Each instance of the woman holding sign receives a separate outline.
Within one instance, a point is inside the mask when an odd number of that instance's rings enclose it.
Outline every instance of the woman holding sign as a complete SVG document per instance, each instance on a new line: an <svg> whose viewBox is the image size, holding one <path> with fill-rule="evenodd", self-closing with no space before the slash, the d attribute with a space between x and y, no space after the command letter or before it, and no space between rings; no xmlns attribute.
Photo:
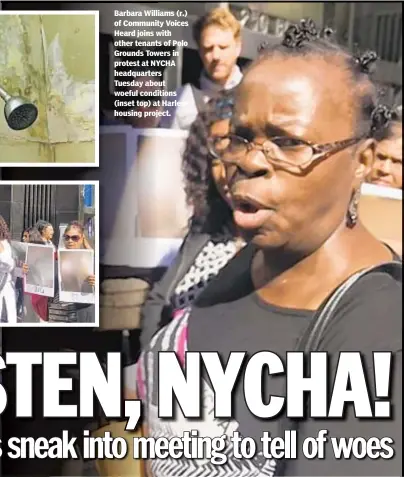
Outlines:
<svg viewBox="0 0 404 477"><path fill-rule="evenodd" d="M59 322L93 322L95 318L94 311L94 305L91 303L74 302L70 299L65 299L63 293L67 290L70 296L74 293L75 288L72 291L72 280L75 287L77 279L77 270L73 270L66 275L69 277L64 285L60 283L57 271L55 269L55 289L60 289L60 291L55 293L55 296L51 298L32 295L32 304L35 310L42 321ZM91 249L84 234L84 230L79 222L73 221L67 227L63 239L67 250ZM85 276L87 288L84 290L89 294L93 294L93 289L96 277L92 274ZM39 241L32 237L31 243L46 245L42 239ZM29 271L28 266L24 263L23 270L26 275ZM82 287L76 292L81 295ZM66 274L61 273L62 281ZM58 252L63 254L64 248ZM61 290L62 296L59 295Z"/></svg>
<svg viewBox="0 0 404 477"><path fill-rule="evenodd" d="M93 272L94 260L92 249L85 235L84 228L78 221L72 221L67 226L63 235L63 242L64 248L60 248L58 252L58 262L59 272L58 276L59 288L59 293L49 304L49 317L51 321L59 321L62 312L68 313L69 317L69 321L86 322L93 322L95 318L93 301L94 297L95 276Z"/></svg>
<svg viewBox="0 0 404 477"><path fill-rule="evenodd" d="M92 250L92 249L84 232L84 228L78 221L73 221L68 224L63 235L63 242L66 250ZM77 274L75 275L69 274L67 269L70 264L66 264L65 285L60 286L69 288L67 281L70 282L70 288L73 287L79 292L84 284L77 284ZM86 275L85 281L89 286L94 287L95 285L95 274ZM71 265L78 265L80 268L80 260L79 262Z"/></svg>
<svg viewBox="0 0 404 477"><path fill-rule="evenodd" d="M10 323L17 324L17 297L12 273L15 267L15 262L10 243L10 236L7 224L2 216L0 214L0 320Z"/></svg>

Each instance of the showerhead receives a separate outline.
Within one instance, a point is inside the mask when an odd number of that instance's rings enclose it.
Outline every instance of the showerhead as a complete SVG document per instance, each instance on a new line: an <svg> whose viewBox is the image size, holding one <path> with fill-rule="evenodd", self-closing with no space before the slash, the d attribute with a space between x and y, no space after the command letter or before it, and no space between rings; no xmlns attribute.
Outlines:
<svg viewBox="0 0 404 477"><path fill-rule="evenodd" d="M4 112L6 121L9 127L14 130L22 130L28 128L36 121L38 114L37 107L27 99L20 97L13 97L0 87L0 96L5 102Z"/></svg>

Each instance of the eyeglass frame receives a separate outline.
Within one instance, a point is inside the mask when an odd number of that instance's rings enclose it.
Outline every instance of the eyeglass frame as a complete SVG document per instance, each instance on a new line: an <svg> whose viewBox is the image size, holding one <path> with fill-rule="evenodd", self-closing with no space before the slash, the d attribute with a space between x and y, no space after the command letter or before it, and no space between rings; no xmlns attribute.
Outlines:
<svg viewBox="0 0 404 477"><path fill-rule="evenodd" d="M213 143L220 140L229 139L235 137L242 141L247 147L246 155L253 150L258 150L262 151L267 161L274 165L284 164L296 168L303 171L312 165L316 161L324 160L330 157L330 156L356 144L360 141L367 138L367 135L359 136L347 139L324 144L317 144L297 138L286 136L275 136L266 140L263 144L257 144L235 134L228 134L228 135L209 138L208 143L208 149L213 158L223 160L222 156L213 149ZM290 139L294 139L304 145L309 146L313 152L312 157L304 163L299 165L288 161L270 158L268 152L264 148L266 143L281 138ZM230 161L222 161L226 163Z"/></svg>

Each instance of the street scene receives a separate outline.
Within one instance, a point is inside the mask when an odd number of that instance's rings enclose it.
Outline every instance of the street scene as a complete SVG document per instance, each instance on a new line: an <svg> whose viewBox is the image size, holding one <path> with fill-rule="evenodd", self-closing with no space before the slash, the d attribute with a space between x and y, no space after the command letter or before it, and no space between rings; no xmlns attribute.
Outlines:
<svg viewBox="0 0 404 477"><path fill-rule="evenodd" d="M32 324L95 323L96 252L97 248L95 228L96 224L95 198L96 194L95 184L59 183L31 183L27 184L2 182L0 186L0 294L1 324L8 326L23 324Z"/></svg>

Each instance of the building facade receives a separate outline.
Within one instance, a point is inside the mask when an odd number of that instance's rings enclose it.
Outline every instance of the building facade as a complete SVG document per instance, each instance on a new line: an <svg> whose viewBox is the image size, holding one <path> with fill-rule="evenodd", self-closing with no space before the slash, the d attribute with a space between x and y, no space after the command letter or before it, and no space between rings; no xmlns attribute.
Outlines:
<svg viewBox="0 0 404 477"><path fill-rule="evenodd" d="M13 240L19 240L24 229L34 225L39 220L45 220L50 222L54 226L55 232L54 244L59 243L58 230L60 224L65 224L73 220L79 220L80 217L84 217L80 197L82 193L81 187L77 185L48 185L44 184L32 185L15 184L13 185L5 185L0 183L0 213L3 217L9 226L10 232Z"/></svg>
<svg viewBox="0 0 404 477"><path fill-rule="evenodd" d="M324 15L326 24L336 29L339 42L345 45L353 51L375 50L379 56L379 60L375 74L375 79L386 97L386 102L397 105L402 103L402 2L326 2Z"/></svg>

